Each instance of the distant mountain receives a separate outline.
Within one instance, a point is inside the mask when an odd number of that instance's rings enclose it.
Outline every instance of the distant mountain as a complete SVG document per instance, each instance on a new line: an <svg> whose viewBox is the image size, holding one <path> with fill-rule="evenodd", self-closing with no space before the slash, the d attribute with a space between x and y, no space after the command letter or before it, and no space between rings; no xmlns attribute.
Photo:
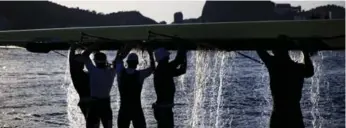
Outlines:
<svg viewBox="0 0 346 128"><path fill-rule="evenodd" d="M205 22L218 22L237 21L253 21L266 20L270 20L274 19L274 15L275 3L268 1L206 1L205 5L204 5L202 13L201 20Z"/></svg>
<svg viewBox="0 0 346 128"><path fill-rule="evenodd" d="M107 14L98 13L94 11L84 10L77 8L69 8L52 2L44 1L0 1L0 29L30 29L45 28L68 27L95 26L131 25L152 24L157 24L157 22L147 17L143 16L140 12L136 11L119 12ZM311 19L325 17L331 12L333 19L345 19L345 8L340 6L332 5L321 6L307 11L301 10L301 6L293 7L289 4L276 4L270 1L206 1L202 11L202 15L199 18L183 19L183 15L180 11L174 14L175 20L173 23L189 23L212 22L248 21L277 20ZM168 24L164 21L161 21L160 24Z"/></svg>
<svg viewBox="0 0 346 128"><path fill-rule="evenodd" d="M219 22L242 21L252 21L275 20L286 20L311 19L316 17L320 19L323 18L327 18L329 11L332 12L332 19L345 19L345 8L340 6L332 5L321 6L307 11L302 10L300 6L294 7L289 4L276 4L270 1L206 1L206 2L203 8L201 17L196 19L184 20L184 23L199 22Z"/></svg>
<svg viewBox="0 0 346 128"><path fill-rule="evenodd" d="M121 25L129 25L152 24L157 24L157 22L149 18L144 16L138 11L120 12L108 14L97 13L94 11L83 10L78 8L68 8L52 2L44 1L0 1L0 29L6 24L5 29L31 29L42 28L65 27L88 26L98 26Z"/></svg>
<svg viewBox="0 0 346 128"><path fill-rule="evenodd" d="M307 11L304 11L300 14L305 16L307 17L312 16L314 16L312 15L319 17L325 17L330 14L327 13L331 12L331 18L334 19L345 19L345 8L340 6L332 5L326 5L324 6L317 7Z"/></svg>

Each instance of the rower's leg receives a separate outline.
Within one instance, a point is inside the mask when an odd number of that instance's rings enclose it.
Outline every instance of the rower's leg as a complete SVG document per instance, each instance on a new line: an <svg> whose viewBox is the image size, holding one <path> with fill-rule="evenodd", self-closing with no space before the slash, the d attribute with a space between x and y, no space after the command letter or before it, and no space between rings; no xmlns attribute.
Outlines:
<svg viewBox="0 0 346 128"><path fill-rule="evenodd" d="M98 113L98 108L97 110L96 106L92 105L89 110L86 122L87 128L99 128L100 120Z"/></svg>
<svg viewBox="0 0 346 128"><path fill-rule="evenodd" d="M130 114L129 112L125 112L127 111L121 107L120 107L119 111L118 118L117 122L118 128L129 128L130 124L130 120L131 122L129 115L130 117L129 113Z"/></svg>
<svg viewBox="0 0 346 128"><path fill-rule="evenodd" d="M172 108L156 107L154 109L154 114L157 121L158 127L159 128L173 128L174 126L174 120Z"/></svg>
<svg viewBox="0 0 346 128"><path fill-rule="evenodd" d="M134 128L146 128L146 124L144 114L142 108L140 107L141 108L137 108L136 113L135 113L132 121Z"/></svg>
<svg viewBox="0 0 346 128"><path fill-rule="evenodd" d="M87 118L87 116L89 109L88 105L85 103L80 101L78 104L79 107L82 113L85 118L86 120Z"/></svg>
<svg viewBox="0 0 346 128"><path fill-rule="evenodd" d="M112 115L113 117L112 113L110 101L110 99L107 99L103 100L101 104L99 104L101 107L99 111L100 111L100 115L101 121L103 125L104 128L112 128L113 125L112 118L113 120Z"/></svg>
<svg viewBox="0 0 346 128"><path fill-rule="evenodd" d="M173 128L174 126L174 117L173 113L172 108L168 108L164 111L167 111L164 113L168 116L166 118L168 119L166 120L167 122L166 121L167 125L166 128Z"/></svg>

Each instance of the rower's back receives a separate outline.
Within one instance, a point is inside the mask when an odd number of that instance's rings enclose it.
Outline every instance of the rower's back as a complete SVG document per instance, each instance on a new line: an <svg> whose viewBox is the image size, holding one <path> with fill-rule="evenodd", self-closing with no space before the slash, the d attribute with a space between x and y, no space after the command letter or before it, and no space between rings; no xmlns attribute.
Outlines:
<svg viewBox="0 0 346 128"><path fill-rule="evenodd" d="M84 68L84 63L82 62L77 61L74 59L70 59L69 64L70 64L69 69L70 67L70 72L73 84L76 90L80 97L89 97L90 95L89 78L89 77L88 73L83 70ZM75 56L77 57L82 56L79 54Z"/></svg>
<svg viewBox="0 0 346 128"><path fill-rule="evenodd" d="M127 128L130 126L130 122L132 122L134 128L145 128L146 124L144 115L141 104L141 95L143 83L145 78L147 78L151 73L151 71L143 70L139 70L141 71L136 70L138 63L138 58L137 54L133 53L132 53L128 55L127 63L129 67L125 69L122 60L118 60L117 63L117 70L118 74L117 79L118 83L118 87L120 95L120 107L118 117L118 128Z"/></svg>
<svg viewBox="0 0 346 128"><path fill-rule="evenodd" d="M302 90L304 82L306 75L305 65L293 61L289 56L288 51L273 51L274 55L266 58L262 58L264 61L269 72L270 80L270 87L273 99L274 104L273 105L273 111L271 116L270 127L273 128L292 128L290 127L299 128L304 128L303 118L300 106L300 101L302 94Z"/></svg>
<svg viewBox="0 0 346 128"><path fill-rule="evenodd" d="M119 91L120 95L120 99L121 105L125 108L130 108L136 106L141 106L141 97L142 85L140 82L140 75L138 71L136 70L135 70L131 73L127 72L127 70L122 70L121 73L121 75L119 75L118 84Z"/></svg>
<svg viewBox="0 0 346 128"><path fill-rule="evenodd" d="M154 83L155 91L157 95L157 99L156 103L159 104L173 104L174 102L174 95L176 90L175 86L173 73L175 69L174 68L170 63L166 62L159 62L159 63L156 68L154 74Z"/></svg>
<svg viewBox="0 0 346 128"><path fill-rule="evenodd" d="M300 111L300 105L299 107L301 96L302 90L304 82L304 65L302 64L297 63L290 60L283 61L279 59L276 59L276 57L273 57L273 60L269 63L272 63L268 67L269 74L270 78L270 87L274 102L275 109L278 109L279 112L282 108L285 112L285 110L290 109L290 110L295 109L299 109Z"/></svg>

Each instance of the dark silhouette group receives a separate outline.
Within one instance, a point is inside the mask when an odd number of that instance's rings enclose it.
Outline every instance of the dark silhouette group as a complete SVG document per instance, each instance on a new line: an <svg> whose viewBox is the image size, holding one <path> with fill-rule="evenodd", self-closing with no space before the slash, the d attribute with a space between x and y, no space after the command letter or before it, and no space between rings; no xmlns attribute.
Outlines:
<svg viewBox="0 0 346 128"><path fill-rule="evenodd" d="M107 56L98 50L98 43L95 43L81 53L76 54L77 45L72 45L70 51L69 59L70 63L70 70L73 84L80 97L79 106L86 120L86 128L99 128L100 120L105 128L110 128L113 126L112 121L112 113L110 101L110 91L116 76L120 98L120 105L117 122L119 128L129 128L131 121L134 128L146 128L146 122L141 103L141 96L144 80L152 74L154 75L154 84L157 100L152 106L158 128L174 128L174 122L173 110L174 104L175 84L173 78L186 73L187 60L186 53L188 51L180 47L174 60L170 61L169 52L163 48L159 48L154 51L148 48L147 50L150 60L150 67L146 69L137 70L137 66L139 62L137 54L131 52L132 46L125 46L117 52L117 54L111 65L107 61ZM304 128L303 118L300 106L300 101L304 82L304 78L308 78L314 76L314 70L313 65L310 59L311 53L307 51L303 51L304 55L304 65L291 60L288 50L282 49L280 50L273 50L273 56L263 50L256 50L259 56L266 66L270 77L270 87L273 99L273 110L271 115L270 124L270 128ZM89 56L94 51L93 64ZM127 67L125 67L123 61L127 56ZM84 64L88 72L83 71ZM158 64L155 67L155 59Z"/></svg>
<svg viewBox="0 0 346 128"><path fill-rule="evenodd" d="M155 51L155 55L158 65L156 68L154 59L153 50L147 49L150 59L150 67L146 69L137 70L138 60L138 55L130 52L132 48L130 46L126 46L122 49L118 51L116 56L112 63L113 64L108 64L106 55L98 50L99 44L95 43L79 54L76 54L77 45L73 44L71 47L69 56L70 68L73 84L80 97L80 101L79 106L86 120L86 128L92 128L99 127L100 120L105 128L110 128L113 126L112 121L112 113L110 101L110 91L116 75L120 97L120 107L118 115L118 128L129 128L131 121L134 128L146 128L146 124L141 102L141 96L144 80L154 72L154 84L157 95L157 101L153 104L154 114L160 128L170 128L174 127L173 113L175 86L173 79L173 77L180 76L186 72L186 50L182 49L178 51L177 57L171 62L169 62L169 53L165 48L160 48ZM93 64L89 56L93 51L94 53L93 60L95 64ZM125 68L123 61L127 56L127 67ZM83 70L84 64L87 69L88 73Z"/></svg>

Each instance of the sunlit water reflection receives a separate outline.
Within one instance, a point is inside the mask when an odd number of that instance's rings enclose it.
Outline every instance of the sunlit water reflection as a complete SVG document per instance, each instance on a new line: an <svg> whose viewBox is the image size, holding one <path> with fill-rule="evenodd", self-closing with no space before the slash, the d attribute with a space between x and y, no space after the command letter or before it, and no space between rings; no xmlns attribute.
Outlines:
<svg viewBox="0 0 346 128"><path fill-rule="evenodd" d="M213 127L254 128L252 127L264 128L268 127L271 110L272 102L271 96L268 84L268 74L265 66L245 58L233 52L218 52L192 51L188 53L189 59L188 70L186 74L176 78L176 86L177 90L175 99L176 105L174 108L176 128L205 127ZM78 97L71 83L67 69L66 58L53 53L45 54L39 54L29 53L23 50L18 49L16 50L0 50L0 123L1 127L82 127L85 123L78 107L77 108ZM345 127L345 80L345 60L344 52L320 52L317 56L313 57L313 62L315 66L315 75L312 79L307 79L303 89L303 96L301 102L305 125L310 128L339 127ZM153 86L152 75L145 82L142 94L142 102L147 124L150 127L156 127L156 122L150 105L157 100ZM117 112L119 108L119 98L116 81L111 92L112 97L113 119L116 127ZM136 51L141 57L139 68L144 68L148 66L148 57L146 53L142 55L142 51ZM291 53L294 60L301 61L302 57L300 53ZM253 52L242 52L257 59L257 55ZM110 61L116 55L112 52L108 52Z"/></svg>

